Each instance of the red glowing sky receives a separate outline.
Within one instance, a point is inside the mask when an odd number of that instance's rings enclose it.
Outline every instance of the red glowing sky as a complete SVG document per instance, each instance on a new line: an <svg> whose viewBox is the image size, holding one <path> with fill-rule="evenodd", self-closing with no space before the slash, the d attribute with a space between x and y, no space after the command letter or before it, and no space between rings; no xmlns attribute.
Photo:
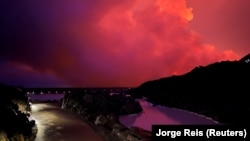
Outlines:
<svg viewBox="0 0 250 141"><path fill-rule="evenodd" d="M3 83L33 87L73 86L78 87L92 87L137 86L146 81L168 76L175 74L182 74L189 71L196 66L201 65L206 65L216 61L227 60L236 60L250 52L248 38L250 34L249 21L250 3L246 0L231 1L221 0L211 0L207 2L194 0L125 0L127 1L113 0L106 1L98 0L70 1L62 0L48 1L50 0L36 1L29 1L12 3L10 2L1 2L0 10L3 21L0 34L3 41L0 51L0 79Z"/></svg>

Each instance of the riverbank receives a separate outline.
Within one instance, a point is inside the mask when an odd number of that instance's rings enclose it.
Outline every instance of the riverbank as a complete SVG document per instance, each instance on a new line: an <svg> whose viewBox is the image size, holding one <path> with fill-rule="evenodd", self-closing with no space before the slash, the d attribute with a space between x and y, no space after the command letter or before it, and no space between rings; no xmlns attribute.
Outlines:
<svg viewBox="0 0 250 141"><path fill-rule="evenodd" d="M148 131L139 127L132 127L128 128L124 125L119 122L114 123L114 125L113 126L101 125L97 125L94 123L85 119L86 118L82 117L82 120L93 128L98 134L102 136L102 138L106 141L123 141L127 140L134 141L151 141L151 136L152 138L151 131Z"/></svg>
<svg viewBox="0 0 250 141"><path fill-rule="evenodd" d="M147 132L139 128L128 128L119 122L119 112L126 113L130 112L131 113L138 113L142 110L135 110L140 108L136 106L141 105L137 101L130 97L119 95L111 95L113 96L102 94L74 94L76 95L70 94L72 95L65 95L65 96L62 102L62 108L76 113L80 116L84 122L88 123L94 130L102 136L105 141L123 141L127 140L134 141L151 141L151 133L145 134ZM107 112L113 108L114 112ZM116 105L109 107L111 103Z"/></svg>

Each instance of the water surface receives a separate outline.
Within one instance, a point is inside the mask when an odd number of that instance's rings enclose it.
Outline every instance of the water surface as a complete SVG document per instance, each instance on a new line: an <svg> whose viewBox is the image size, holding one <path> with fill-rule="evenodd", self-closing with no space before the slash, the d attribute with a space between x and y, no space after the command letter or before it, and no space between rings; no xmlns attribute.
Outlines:
<svg viewBox="0 0 250 141"><path fill-rule="evenodd" d="M31 118L35 119L35 120L37 124L38 130L37 136L35 141L103 141L101 137L87 124L82 121L77 115L71 112L61 109L59 105L58 104L50 103L39 103L35 104L32 104L32 109Z"/></svg>
<svg viewBox="0 0 250 141"><path fill-rule="evenodd" d="M140 99L139 101L143 109L143 112L139 114L130 115L126 116L120 116L120 119L119 117L120 122L128 127L135 126L140 127L149 131L151 131L151 126L154 124L178 125L188 124L197 125L201 124L204 125L217 124L217 122L211 119L201 115L194 113L186 111L173 108L170 108L162 106L152 106L152 104L143 99Z"/></svg>

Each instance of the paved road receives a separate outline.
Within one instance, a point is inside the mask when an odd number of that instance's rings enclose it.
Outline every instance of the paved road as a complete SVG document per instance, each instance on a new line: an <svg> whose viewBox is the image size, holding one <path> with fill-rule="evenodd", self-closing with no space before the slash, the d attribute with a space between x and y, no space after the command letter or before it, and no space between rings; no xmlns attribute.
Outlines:
<svg viewBox="0 0 250 141"><path fill-rule="evenodd" d="M37 136L35 141L103 141L103 139L89 126L80 119L74 114L68 111L63 110L58 106L60 105L49 103L37 103L32 105L32 110L31 117L36 120L37 125L38 127L38 131Z"/></svg>

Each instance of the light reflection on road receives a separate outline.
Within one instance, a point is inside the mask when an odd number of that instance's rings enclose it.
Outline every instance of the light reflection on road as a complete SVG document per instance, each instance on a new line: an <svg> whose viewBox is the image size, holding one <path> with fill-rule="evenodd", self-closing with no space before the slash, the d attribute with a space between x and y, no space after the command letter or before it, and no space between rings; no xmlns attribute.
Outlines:
<svg viewBox="0 0 250 141"><path fill-rule="evenodd" d="M60 105L49 103L35 103L37 104L32 104L32 109L31 118L33 118L36 122L38 129L38 131L37 136L35 141L84 141L103 141L99 135L88 125L82 121L74 114L68 111L63 110L58 106Z"/></svg>

